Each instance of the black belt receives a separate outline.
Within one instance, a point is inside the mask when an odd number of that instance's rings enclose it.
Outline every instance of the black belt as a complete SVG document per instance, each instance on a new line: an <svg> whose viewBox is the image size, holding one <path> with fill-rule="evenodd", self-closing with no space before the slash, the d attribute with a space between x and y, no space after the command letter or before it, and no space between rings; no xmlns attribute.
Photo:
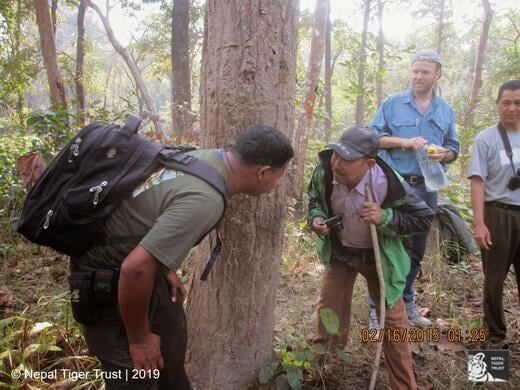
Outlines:
<svg viewBox="0 0 520 390"><path fill-rule="evenodd" d="M403 175L404 180L410 184L416 185L414 184L420 184L424 182L424 178L423 176L419 176L413 175L405 176Z"/></svg>
<svg viewBox="0 0 520 390"><path fill-rule="evenodd" d="M508 209L518 211L520 210L520 205L513 205L495 201L491 201L489 202L485 202L485 206L488 207L495 208Z"/></svg>

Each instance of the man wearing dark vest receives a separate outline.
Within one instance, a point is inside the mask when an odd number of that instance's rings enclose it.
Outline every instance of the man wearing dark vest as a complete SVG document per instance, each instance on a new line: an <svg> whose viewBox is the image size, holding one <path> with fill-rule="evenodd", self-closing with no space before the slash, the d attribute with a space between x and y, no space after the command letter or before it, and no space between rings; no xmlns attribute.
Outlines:
<svg viewBox="0 0 520 390"><path fill-rule="evenodd" d="M367 281L369 293L375 298L379 312L380 287L376 268L373 244L370 231L370 224L376 225L381 256L386 307L385 324L386 335L396 332L403 338L384 337L383 344L385 360L389 375L389 385L392 390L416 389L411 350L405 334L408 327L406 312L402 297L405 281L410 268L410 260L401 240L406 235L423 232L430 227L434 215L423 201L414 195L410 187L381 159L377 156L380 138L370 129L354 126L343 133L340 138L326 149L319 153L320 163L315 170L308 188L309 200L308 223L317 235L316 244L322 262L326 267L323 278L318 307L318 335L313 342L326 342L344 348L347 341L354 284L358 274L363 275ZM332 310L339 318L339 335L329 335L321 319L321 314L324 309ZM341 220L343 225L331 229L325 221L334 216ZM373 192L373 201L366 201L367 191ZM375 341L379 338L373 333L366 341Z"/></svg>

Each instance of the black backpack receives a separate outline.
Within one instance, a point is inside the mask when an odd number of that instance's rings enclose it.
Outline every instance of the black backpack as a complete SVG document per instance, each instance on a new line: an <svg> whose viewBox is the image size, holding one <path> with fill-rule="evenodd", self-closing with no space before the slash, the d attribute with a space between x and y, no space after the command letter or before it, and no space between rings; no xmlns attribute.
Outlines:
<svg viewBox="0 0 520 390"><path fill-rule="evenodd" d="M19 222L17 230L29 240L75 257L81 256L88 248L98 245L136 240L135 237L118 237L107 239L104 234L103 223L118 204L154 172L162 167L170 168L199 177L215 188L224 198L224 211L227 205L228 190L224 180L216 170L193 156L184 153L195 148L168 147L136 134L141 120L131 116L123 128L114 124L106 126L98 122L93 123L81 129L50 163L27 196ZM217 235L217 245L203 275L204 279L221 249L220 239ZM209 230L199 241L207 235Z"/></svg>

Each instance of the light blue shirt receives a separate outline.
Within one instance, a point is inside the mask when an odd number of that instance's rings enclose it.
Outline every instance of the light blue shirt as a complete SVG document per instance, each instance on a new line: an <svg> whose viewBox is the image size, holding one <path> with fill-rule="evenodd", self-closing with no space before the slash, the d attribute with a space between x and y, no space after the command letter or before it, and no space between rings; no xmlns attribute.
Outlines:
<svg viewBox="0 0 520 390"><path fill-rule="evenodd" d="M422 114L417 105L411 90L389 96L383 101L369 127L376 129L379 136L392 136L402 138L412 138L421 136L430 143L441 146L458 155L460 148L460 143L455 130L455 113L449 104L441 97L434 95L426 113ZM403 150L399 148L392 149L382 149L379 154L388 164L402 175L414 175L423 176L413 150Z"/></svg>

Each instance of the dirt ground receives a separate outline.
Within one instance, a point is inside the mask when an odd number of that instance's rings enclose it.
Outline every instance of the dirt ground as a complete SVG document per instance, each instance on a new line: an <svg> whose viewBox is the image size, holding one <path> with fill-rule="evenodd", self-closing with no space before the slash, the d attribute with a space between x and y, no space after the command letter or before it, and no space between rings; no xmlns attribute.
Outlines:
<svg viewBox="0 0 520 390"><path fill-rule="evenodd" d="M520 389L520 307L515 278L511 271L507 279L504 294L504 304L508 328L508 336L503 347L508 349L510 354L510 374L508 383L500 384L478 385L467 380L467 350L488 348L489 344L477 342L480 337L474 337L482 326L482 305L481 294L483 283L480 258L472 255L465 263L451 265L446 263L436 250L435 242L430 242L429 252L423 263L423 272L415 286L417 306L434 322L433 327L439 330L440 338L437 342L417 342L412 344L414 367L419 389L468 389L481 388ZM315 305L319 296L320 280L323 267L318 264L317 256L309 251L307 256L297 252L286 254L287 269L282 273L276 309L277 322L275 343L288 346L288 350L306 348L315 332L316 314ZM367 291L365 279L359 275L355 285L349 341L345 349L348 359L331 358L320 365L314 374L306 375L304 389L367 389L374 365L375 347L372 343L362 343L361 330L368 327ZM376 389L386 389L388 382L387 373L383 362L381 362ZM459 330L462 338L461 342L448 342L447 335Z"/></svg>
<svg viewBox="0 0 520 390"><path fill-rule="evenodd" d="M481 294L483 279L479 257L473 256L465 263L453 265L447 264L436 251L435 245L431 245L430 252L424 262L422 277L416 283L418 306L423 309L443 335L439 342L413 343L413 351L415 371L420 389L468 389L481 388L520 389L520 307L514 275L510 274L506 282L504 297L508 327L507 347L510 352L510 378L508 384L476 385L467 381L467 350L481 348L480 344L471 342L466 334L466 330L481 328ZM315 308L319 293L321 275L323 268L319 263L313 247L312 237L295 227L289 228L288 237L292 241L283 255L276 309L275 350L300 351L311 348L310 340L315 334L316 313ZM65 292L67 260L49 250L28 246L13 238L1 245L3 263L0 276L0 305L0 319L15 314L22 314L28 307L37 305L41 311L50 310L41 304L47 298ZM361 275L356 282L354 295L350 336L343 360L334 353L320 355L321 363L315 362L305 375L303 389L354 389L367 389L372 371L375 345L361 342L361 330L368 326L366 283ZM448 329L459 329L464 338L463 343L448 343L445 335ZM388 381L386 369L382 361L376 388L386 390ZM87 354L81 340L67 338L70 348L80 355ZM74 329L67 329L71 335L78 332Z"/></svg>

